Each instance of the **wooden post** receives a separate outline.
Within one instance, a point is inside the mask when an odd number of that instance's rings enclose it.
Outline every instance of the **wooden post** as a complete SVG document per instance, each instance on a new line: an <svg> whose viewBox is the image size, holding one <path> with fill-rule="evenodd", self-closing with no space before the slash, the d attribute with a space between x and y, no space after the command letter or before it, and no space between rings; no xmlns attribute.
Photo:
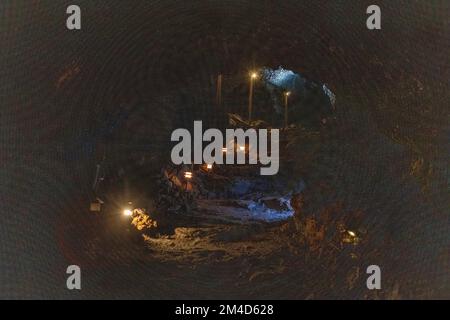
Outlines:
<svg viewBox="0 0 450 320"><path fill-rule="evenodd" d="M217 77L216 95L216 103L219 108L221 107L222 103L222 74L219 74Z"/></svg>
<svg viewBox="0 0 450 320"><path fill-rule="evenodd" d="M284 95L285 101L284 100L285 107L285 128L289 127L288 126L288 94L286 94Z"/></svg>
<svg viewBox="0 0 450 320"><path fill-rule="evenodd" d="M248 120L251 121L252 117L252 110L253 92L253 79L251 76L250 81L249 93L248 114Z"/></svg>

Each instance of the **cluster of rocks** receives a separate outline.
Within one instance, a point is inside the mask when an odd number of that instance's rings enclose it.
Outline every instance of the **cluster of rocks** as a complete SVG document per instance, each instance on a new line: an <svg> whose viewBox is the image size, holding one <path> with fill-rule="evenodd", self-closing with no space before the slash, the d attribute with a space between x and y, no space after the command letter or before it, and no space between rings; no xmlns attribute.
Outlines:
<svg viewBox="0 0 450 320"><path fill-rule="evenodd" d="M159 190L156 203L156 207L169 213L178 213L182 212L186 213L190 213L195 206L195 199L198 193L198 189L194 184L193 179L185 177L186 172L192 172L192 169L187 166L180 166L168 165L162 169L158 182Z"/></svg>
<svg viewBox="0 0 450 320"><path fill-rule="evenodd" d="M132 219L131 223L137 230L141 231L150 229L155 228L158 226L157 221L150 218L150 215L143 209L134 209L132 213Z"/></svg>

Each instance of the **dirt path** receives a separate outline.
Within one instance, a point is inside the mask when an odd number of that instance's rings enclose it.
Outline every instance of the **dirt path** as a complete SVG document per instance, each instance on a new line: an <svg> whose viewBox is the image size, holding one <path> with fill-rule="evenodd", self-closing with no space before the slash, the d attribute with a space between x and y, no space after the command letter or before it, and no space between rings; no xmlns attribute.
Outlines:
<svg viewBox="0 0 450 320"><path fill-rule="evenodd" d="M84 272L85 282L89 284L84 293L99 298L125 298L139 296L147 298L176 298L180 299L193 298L260 298L276 296L273 290L280 290L285 286L290 286L289 281L283 283L278 289L265 290L261 288L275 286L274 277L285 274L287 261L283 240L267 226L255 227L251 225L212 224L206 223L199 227L179 227L172 236L149 237L145 236L144 243L130 240L127 236L120 237L114 236L114 240L98 239L91 241L91 245L86 246L84 260L90 262Z"/></svg>

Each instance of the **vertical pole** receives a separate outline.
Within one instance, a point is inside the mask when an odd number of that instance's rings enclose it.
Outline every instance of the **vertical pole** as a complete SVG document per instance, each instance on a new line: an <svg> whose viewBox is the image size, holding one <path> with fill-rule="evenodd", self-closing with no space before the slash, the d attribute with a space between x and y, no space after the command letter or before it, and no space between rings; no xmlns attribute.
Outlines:
<svg viewBox="0 0 450 320"><path fill-rule="evenodd" d="M288 126L288 94L286 94L284 95L285 101L284 101L285 103L285 128L289 127Z"/></svg>
<svg viewBox="0 0 450 320"><path fill-rule="evenodd" d="M250 80L249 96L248 113L248 120L251 121L252 117L252 109L253 91L253 77L251 77Z"/></svg>
<svg viewBox="0 0 450 320"><path fill-rule="evenodd" d="M219 74L217 78L216 98L216 103L219 108L221 107L222 103L222 74Z"/></svg>

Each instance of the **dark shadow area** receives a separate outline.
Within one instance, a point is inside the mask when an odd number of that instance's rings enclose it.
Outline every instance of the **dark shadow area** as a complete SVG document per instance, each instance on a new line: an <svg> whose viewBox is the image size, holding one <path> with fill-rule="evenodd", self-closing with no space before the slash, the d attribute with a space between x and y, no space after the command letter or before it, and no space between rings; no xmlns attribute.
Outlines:
<svg viewBox="0 0 450 320"><path fill-rule="evenodd" d="M449 4L442 2L379 1L383 15L383 30L369 31L366 27L368 1L337 2L325 1L170 1L77 1L82 10L82 30L72 32L65 28L65 1L1 1L0 6L0 163L0 298L24 298L275 299L372 299L449 298L450 113L448 103L450 99L448 54L450 47ZM260 165L174 165L171 160L171 133L178 128L192 129L195 120L201 120L204 128L255 128L280 129L280 172L275 176L260 176ZM84 288L78 292L66 290L66 267L72 263L82 267ZM382 290L366 289L366 267L377 264L382 270ZM257 73L252 86L252 121L248 121L249 81L253 72ZM101 212L90 212L90 203L101 203Z"/></svg>

